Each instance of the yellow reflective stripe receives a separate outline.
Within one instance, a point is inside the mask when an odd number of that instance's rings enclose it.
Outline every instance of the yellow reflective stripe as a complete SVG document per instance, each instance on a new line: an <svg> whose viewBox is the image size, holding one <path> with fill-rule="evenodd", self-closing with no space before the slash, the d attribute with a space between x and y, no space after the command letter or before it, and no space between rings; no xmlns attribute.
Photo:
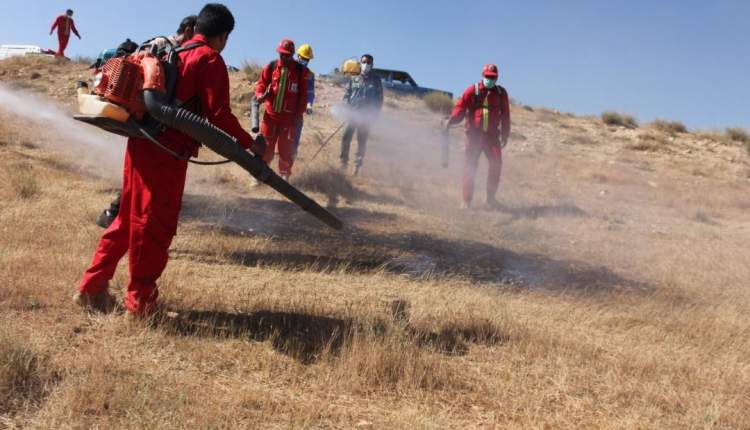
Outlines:
<svg viewBox="0 0 750 430"><path fill-rule="evenodd" d="M278 91L275 98L273 108L274 112L279 113L282 111L285 94L287 86L287 82L288 70L286 67L282 67L280 71L280 77L279 82Z"/></svg>
<svg viewBox="0 0 750 430"><path fill-rule="evenodd" d="M489 104L488 100L489 96L489 91L488 93L484 99L482 109L482 128L484 132L488 132L489 122Z"/></svg>

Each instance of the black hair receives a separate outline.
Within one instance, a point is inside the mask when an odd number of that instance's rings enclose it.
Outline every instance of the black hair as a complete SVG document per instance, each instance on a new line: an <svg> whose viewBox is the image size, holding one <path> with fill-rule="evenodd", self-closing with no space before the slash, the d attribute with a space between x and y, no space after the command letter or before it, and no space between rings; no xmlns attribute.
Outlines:
<svg viewBox="0 0 750 430"><path fill-rule="evenodd" d="M197 16L195 15L191 15L189 16L184 18L181 22L178 28L176 33L179 35L183 35L185 31L190 28L195 27L197 20Z"/></svg>
<svg viewBox="0 0 750 430"><path fill-rule="evenodd" d="M67 9L66 12L66 14L71 15L74 13L72 9Z"/></svg>
<svg viewBox="0 0 750 430"><path fill-rule="evenodd" d="M365 58L371 62L369 63L374 63L374 59L372 55L370 54L365 54L361 56L361 58Z"/></svg>
<svg viewBox="0 0 750 430"><path fill-rule="evenodd" d="M221 35L225 33L229 33L234 29L235 21L233 16L227 7L222 4L214 3L210 3L205 5L198 15L195 27L195 32L202 34L207 37L213 37Z"/></svg>

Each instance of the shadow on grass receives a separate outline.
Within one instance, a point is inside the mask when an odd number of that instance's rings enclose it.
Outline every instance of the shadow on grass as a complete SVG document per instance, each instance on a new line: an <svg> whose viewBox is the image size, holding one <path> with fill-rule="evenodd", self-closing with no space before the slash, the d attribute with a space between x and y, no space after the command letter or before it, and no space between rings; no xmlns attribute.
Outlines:
<svg viewBox="0 0 750 430"><path fill-rule="evenodd" d="M569 204L561 205L537 205L525 207L512 207L504 205L500 205L490 210L505 213L511 216L512 220L523 219L528 219L535 220L544 217L586 217L587 213L575 205Z"/></svg>
<svg viewBox="0 0 750 430"><path fill-rule="evenodd" d="M645 283L625 278L604 267L593 266L587 263L557 259L541 254L521 253L481 242L464 239L450 239L420 232L392 229L399 219L395 214L350 207L339 208L334 211L346 223L343 231L331 230L290 203L268 199L240 199L233 201L231 211L211 208L217 204L207 197L188 196L183 218L209 223L204 227L229 237L265 235L271 243L262 250L238 250L217 253L210 250L174 249L172 254L177 258L229 262L246 266L272 266L291 271L308 270L339 270L356 273L369 273L380 271L413 276L456 276L480 283L497 283L526 288L539 288L592 293L619 291L647 291L652 289ZM556 211L578 215L580 209L568 208L538 207L512 210L520 216Z"/></svg>
<svg viewBox="0 0 750 430"><path fill-rule="evenodd" d="M358 321L301 313L262 310L250 313L233 313L221 311L206 311L175 309L167 309L163 316L153 320L153 324L168 333L183 336L248 339L260 342L270 341L274 349L307 364L313 363L326 353L337 354L351 342L355 336L372 336L381 339L396 335L421 347L448 355L464 355L468 350L468 343L495 344L507 341L507 336L502 335L499 329L490 323L482 322L469 326L448 325L436 331L412 327L403 315L394 315L394 321L375 320L371 321Z"/></svg>

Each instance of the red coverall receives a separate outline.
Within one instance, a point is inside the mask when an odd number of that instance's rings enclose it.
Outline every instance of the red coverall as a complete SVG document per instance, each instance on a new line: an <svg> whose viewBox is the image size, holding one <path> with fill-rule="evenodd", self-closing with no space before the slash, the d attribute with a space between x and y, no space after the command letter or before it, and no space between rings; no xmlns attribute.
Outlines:
<svg viewBox="0 0 750 430"><path fill-rule="evenodd" d="M265 111L261 126L261 133L266 140L267 146L263 158L268 165L273 159L277 146L279 154L279 173L283 176L291 175L294 159L295 123L302 120L302 115L306 112L307 94L306 68L299 65L295 62L289 66L283 66L278 59L272 73L270 64L265 66L256 84L256 98L261 99L268 92L265 101Z"/></svg>
<svg viewBox="0 0 750 430"><path fill-rule="evenodd" d="M499 86L489 90L480 81L477 97L474 84L466 89L450 115L449 124L457 124L466 116L466 134L465 161L463 181L463 198L465 203L470 204L473 198L474 183L480 155L484 153L487 157L489 166L486 190L488 201L493 201L499 185L502 167L502 155L500 140L507 140L510 134L510 115L509 98L506 90Z"/></svg>
<svg viewBox="0 0 750 430"><path fill-rule="evenodd" d="M147 312L158 296L156 282L167 264L169 247L176 231L186 176L187 162L176 160L168 153L147 140L129 138L124 165L121 207L117 217L103 235L96 250L92 264L85 273L80 284L80 293L95 294L107 288L108 282L113 276L119 260L128 251L130 280L125 298L125 306L133 313ZM200 113L214 124L236 138L247 149L255 142L231 112L229 94L229 79L225 62L217 51L206 45L180 53L180 75L176 90L176 99L188 102L199 99ZM175 130L169 129L158 139L163 144L181 155L197 155L198 143ZM207 41L203 35L199 34L185 44Z"/></svg>
<svg viewBox="0 0 750 430"><path fill-rule="evenodd" d="M57 17L53 23L49 33L52 33L57 27L57 33L59 46L55 56L58 57L63 57L64 53L69 41L71 30L77 37L81 38L75 26L74 20L66 15L64 14Z"/></svg>

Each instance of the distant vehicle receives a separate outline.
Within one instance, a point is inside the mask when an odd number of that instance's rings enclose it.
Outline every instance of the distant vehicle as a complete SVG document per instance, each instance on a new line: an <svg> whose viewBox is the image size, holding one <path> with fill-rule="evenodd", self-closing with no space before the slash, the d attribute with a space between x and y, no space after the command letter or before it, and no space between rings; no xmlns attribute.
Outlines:
<svg viewBox="0 0 750 430"><path fill-rule="evenodd" d="M373 73L381 78L384 88L400 93L411 94L421 97L431 93L438 93L443 94L453 99L453 94L450 92L429 88L419 86L408 72L394 70L373 68L371 73Z"/></svg>
<svg viewBox="0 0 750 430"><path fill-rule="evenodd" d="M7 44L3 45L0 45L0 60L18 56L47 56L54 57L54 52L40 48L39 46L31 45L14 45Z"/></svg>

